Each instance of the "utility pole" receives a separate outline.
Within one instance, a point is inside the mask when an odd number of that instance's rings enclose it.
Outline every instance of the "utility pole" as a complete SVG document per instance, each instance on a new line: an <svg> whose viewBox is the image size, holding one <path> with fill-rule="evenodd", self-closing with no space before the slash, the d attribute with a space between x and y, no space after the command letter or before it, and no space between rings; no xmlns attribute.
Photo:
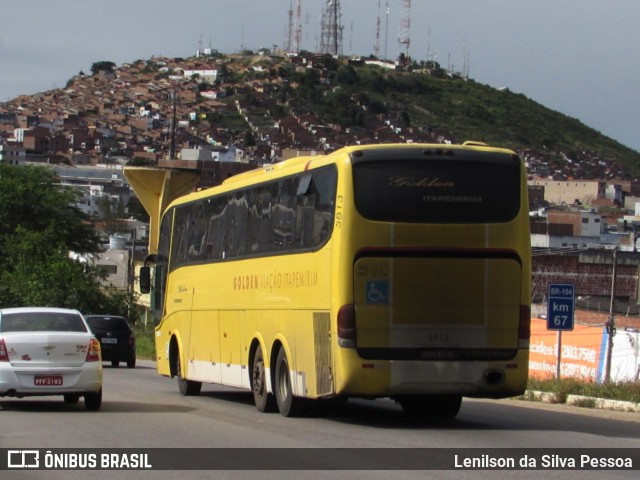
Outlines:
<svg viewBox="0 0 640 480"><path fill-rule="evenodd" d="M172 112L171 129L170 136L171 134L170 143L170 149L169 160L174 160L176 157L176 134L177 126L176 124L177 118L176 112L177 94L175 86L170 95L172 103Z"/></svg>
<svg viewBox="0 0 640 480"><path fill-rule="evenodd" d="M617 256L617 245L613 250L613 257L612 276L610 305L609 318L606 325L608 336L608 344L605 377L604 382L609 383L611 379L611 368L613 344L613 338L616 332L615 325L615 300L616 278Z"/></svg>

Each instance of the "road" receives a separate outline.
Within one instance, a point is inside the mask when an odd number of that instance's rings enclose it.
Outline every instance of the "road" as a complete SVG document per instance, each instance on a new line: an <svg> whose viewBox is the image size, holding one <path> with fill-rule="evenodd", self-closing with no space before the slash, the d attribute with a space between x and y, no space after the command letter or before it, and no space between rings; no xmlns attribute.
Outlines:
<svg viewBox="0 0 640 480"><path fill-rule="evenodd" d="M86 412L83 405L65 405L60 398L0 399L0 448L13 449L90 449L203 448L233 448L226 460L245 462L249 471L184 471L185 478L270 478L287 479L300 478L300 471L255 471L261 448L305 448L311 457L327 463L326 451L334 455L338 471L306 470L303 478L345 478L349 479L402 478L447 478L539 478L540 470L495 471L450 469L441 471L412 470L411 455L404 455L408 465L400 464L399 471L391 471L383 457L375 458L384 470L348 470L349 452L322 449L373 448L430 449L447 449L464 457L465 449L543 448L562 453L562 448L630 448L640 452L640 416L636 413L610 412L509 400L494 401L465 399L460 414L453 421L438 421L417 425L409 421L394 402L383 400L372 401L324 402L304 418L284 418L277 414L257 413L250 393L206 384L198 397L184 397L180 395L175 381L157 375L153 362L140 361L135 369L105 367L103 407L99 412ZM635 471L550 470L544 472L545 478L638 478L638 466L634 464ZM11 471L1 473L3 478L68 479L86 477L86 471ZM105 471L90 474L107 478L175 478L178 472L169 470L119 472ZM302 464L299 457L284 458L288 469ZM280 456L295 450L277 450Z"/></svg>

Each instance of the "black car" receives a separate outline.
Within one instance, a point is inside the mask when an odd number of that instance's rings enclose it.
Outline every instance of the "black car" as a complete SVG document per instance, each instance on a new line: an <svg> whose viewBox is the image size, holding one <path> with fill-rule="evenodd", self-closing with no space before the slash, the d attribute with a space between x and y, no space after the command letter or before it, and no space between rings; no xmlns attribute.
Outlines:
<svg viewBox="0 0 640 480"><path fill-rule="evenodd" d="M120 316L100 315L87 315L85 317L93 333L100 342L102 351L102 357L103 361L110 361L113 367L117 367L120 361L126 362L128 368L134 368L136 364L136 346L135 335L126 318Z"/></svg>

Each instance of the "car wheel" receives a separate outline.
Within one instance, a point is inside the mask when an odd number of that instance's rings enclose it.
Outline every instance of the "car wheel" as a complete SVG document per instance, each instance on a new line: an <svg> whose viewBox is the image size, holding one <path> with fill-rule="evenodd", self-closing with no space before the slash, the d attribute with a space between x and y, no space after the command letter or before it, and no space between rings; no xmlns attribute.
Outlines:
<svg viewBox="0 0 640 480"><path fill-rule="evenodd" d="M119 365L119 361L117 360L113 360L111 361L111 365L113 368L117 368Z"/></svg>
<svg viewBox="0 0 640 480"><path fill-rule="evenodd" d="M88 411L96 411L100 409L102 401L102 388L97 392L93 392L85 393L84 397L85 407Z"/></svg>
<svg viewBox="0 0 640 480"><path fill-rule="evenodd" d="M130 368L135 368L136 364L136 357L134 356L127 361L127 367Z"/></svg>
<svg viewBox="0 0 640 480"><path fill-rule="evenodd" d="M267 380L263 354L260 346L258 346L254 356L251 381L254 400L257 410L261 412L275 411L276 404L274 396L267 391Z"/></svg>

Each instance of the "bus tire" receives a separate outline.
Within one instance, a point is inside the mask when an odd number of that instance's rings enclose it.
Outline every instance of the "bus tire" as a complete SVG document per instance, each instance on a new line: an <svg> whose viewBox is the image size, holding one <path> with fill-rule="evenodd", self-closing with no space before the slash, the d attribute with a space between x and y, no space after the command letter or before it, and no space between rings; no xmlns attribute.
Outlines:
<svg viewBox="0 0 640 480"><path fill-rule="evenodd" d="M305 399L294 396L291 383L290 370L288 360L284 348L280 348L276 361L275 378L275 395L278 408L282 416L287 417L294 417L302 413Z"/></svg>
<svg viewBox="0 0 640 480"><path fill-rule="evenodd" d="M266 370L264 362L264 357L260 345L258 345L253 360L251 378L252 391L256 407L259 412L271 412L276 410L276 401L274 396L268 392Z"/></svg>
<svg viewBox="0 0 640 480"><path fill-rule="evenodd" d="M449 394L444 395L420 395L400 397L397 400L406 415L415 419L452 419L458 414L461 407L462 399L462 395Z"/></svg>
<svg viewBox="0 0 640 480"><path fill-rule="evenodd" d="M183 378L181 372L180 356L180 352L177 352L176 359L176 373L178 380L178 385L180 393L184 396L194 396L199 395L202 386L202 382L191 381Z"/></svg>

